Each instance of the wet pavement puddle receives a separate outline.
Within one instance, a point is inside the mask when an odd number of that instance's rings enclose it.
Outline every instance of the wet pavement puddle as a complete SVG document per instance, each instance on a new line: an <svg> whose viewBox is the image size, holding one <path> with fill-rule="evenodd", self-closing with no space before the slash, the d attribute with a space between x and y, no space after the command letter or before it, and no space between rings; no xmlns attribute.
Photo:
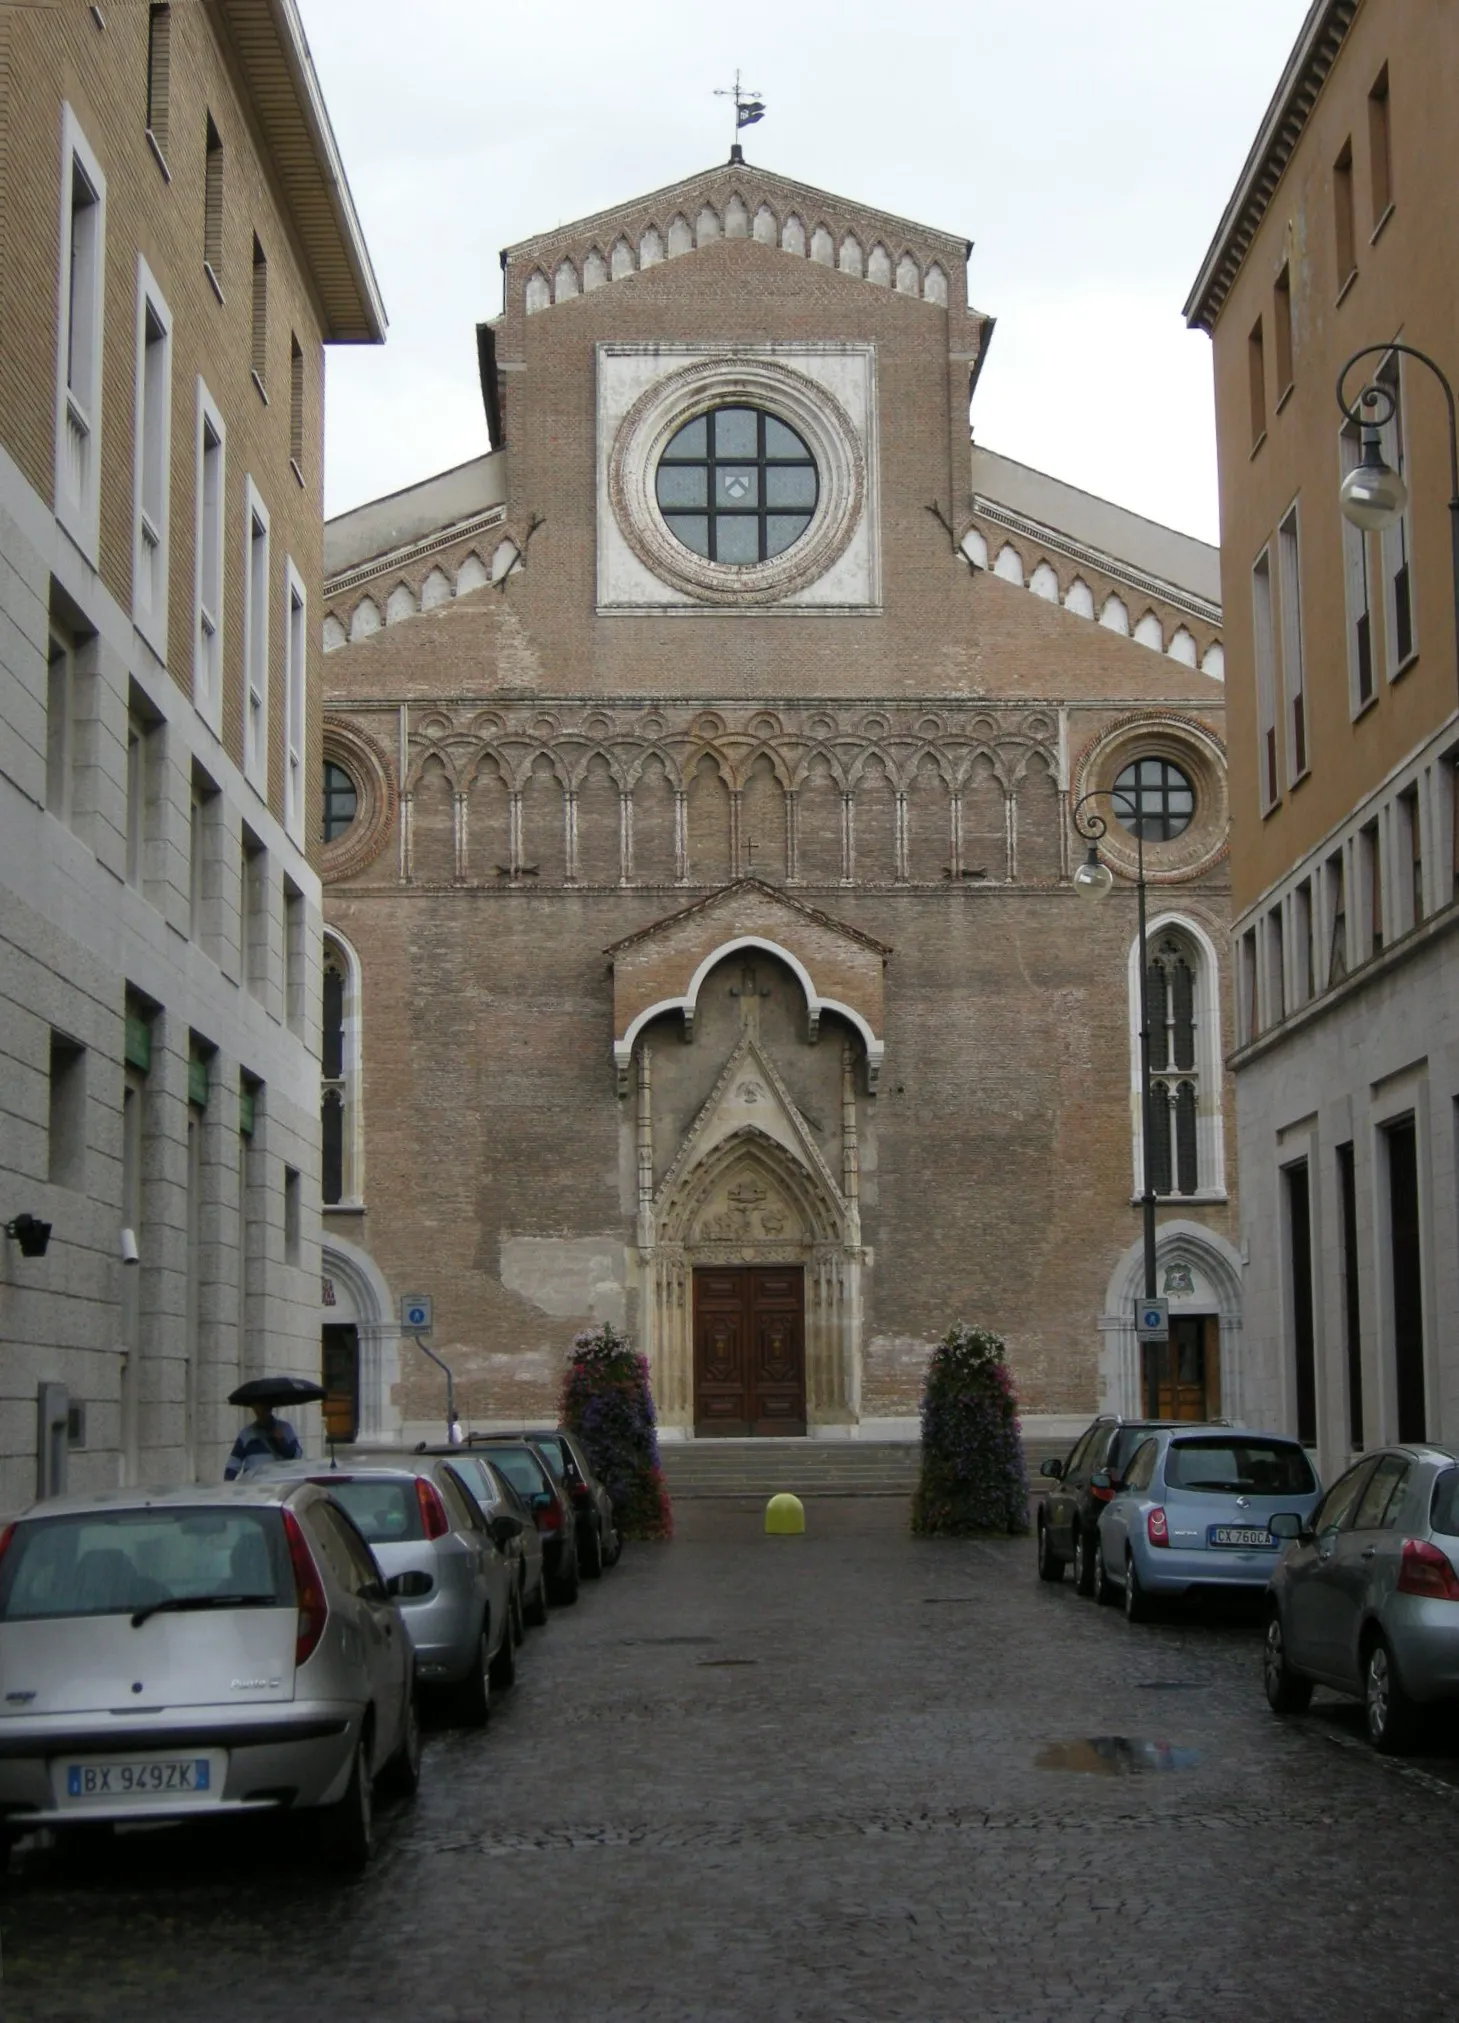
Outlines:
<svg viewBox="0 0 1459 2023"><path fill-rule="evenodd" d="M1120 1736L1106 1736L1045 1744L1034 1757L1036 1768L1080 1774L1117 1777L1192 1768L1200 1762L1200 1753L1192 1748Z"/></svg>

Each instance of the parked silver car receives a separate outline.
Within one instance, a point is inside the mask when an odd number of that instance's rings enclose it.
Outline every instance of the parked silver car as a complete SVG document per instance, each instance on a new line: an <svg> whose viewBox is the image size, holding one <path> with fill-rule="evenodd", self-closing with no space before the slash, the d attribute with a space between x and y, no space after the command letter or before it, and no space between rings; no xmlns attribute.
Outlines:
<svg viewBox="0 0 1459 2023"><path fill-rule="evenodd" d="M372 1852L374 1780L413 1793L421 1765L411 1650L395 1597L414 1582L386 1582L362 1538L325 1491L307 1481L275 1481L56 1499L33 1507L0 1534L0 1853L33 1828L77 1829L284 1808L317 1810L325 1857L332 1865L358 1870Z"/></svg>
<svg viewBox="0 0 1459 2023"><path fill-rule="evenodd" d="M316 1462L267 1463L250 1470L243 1480L313 1480L338 1500L367 1542L386 1577L411 1572L426 1578L418 1592L402 1597L420 1687L441 1691L456 1721L481 1726L488 1719L491 1687L507 1688L516 1677L508 1568L479 1507L442 1459L410 1455L390 1464L382 1459L336 1468Z"/></svg>
<svg viewBox="0 0 1459 2023"><path fill-rule="evenodd" d="M1415 1444L1369 1454L1337 1480L1311 1518L1273 1517L1272 1530L1291 1541L1272 1579L1263 1659L1266 1694L1274 1711L1284 1714L1305 1710L1317 1683L1363 1700L1370 1740L1383 1753L1400 1753L1415 1740L1422 1707L1459 1696L1459 1454L1437 1447Z"/></svg>
<svg viewBox="0 0 1459 2023"><path fill-rule="evenodd" d="M545 1562L541 1533L537 1529L533 1513L514 1485L485 1459L478 1448L462 1447L426 1450L445 1454L483 1510L490 1525L500 1516L512 1517L522 1527L515 1545L518 1585L517 1610L522 1623L542 1627L548 1620Z"/></svg>

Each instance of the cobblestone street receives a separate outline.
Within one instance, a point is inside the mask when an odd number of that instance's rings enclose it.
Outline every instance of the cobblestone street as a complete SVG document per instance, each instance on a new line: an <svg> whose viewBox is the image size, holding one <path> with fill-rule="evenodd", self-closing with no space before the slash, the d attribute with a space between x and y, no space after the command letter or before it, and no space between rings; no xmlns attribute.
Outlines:
<svg viewBox="0 0 1459 2023"><path fill-rule="evenodd" d="M1459 1765L1433 1755L1395 1766L1369 1754L1355 1713L1320 1695L1311 1717L1282 1726L1265 1709L1253 1619L1173 1619L1140 1629L1034 1577L1032 1544L913 1541L899 1499L810 1504L806 1539L763 1539L758 1510L731 1503L684 1503L673 1546L629 1548L619 1569L528 1640L515 1691L498 1702L487 1734L433 1733L419 1801L385 1818L380 1856L363 1884L323 1885L292 1857L276 1827L246 1838L130 1834L83 1876L47 1852L21 1854L1 1905L6 2023L29 2019L346 2019L440 2023L550 2019L807 2019L1101 2023L1304 2023L1304 2019L1438 2019L1455 2013L1449 1929L1458 1881ZM1076 1745L1105 1736L1167 1745L1164 1770Z"/></svg>

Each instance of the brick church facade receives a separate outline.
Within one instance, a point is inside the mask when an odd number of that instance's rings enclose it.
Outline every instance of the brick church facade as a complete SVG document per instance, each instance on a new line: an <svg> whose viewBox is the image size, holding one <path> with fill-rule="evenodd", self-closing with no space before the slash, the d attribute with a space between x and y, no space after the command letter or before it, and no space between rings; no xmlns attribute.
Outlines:
<svg viewBox="0 0 1459 2023"><path fill-rule="evenodd" d="M967 243L735 162L507 250L502 315L477 333L491 453L330 524L325 629L324 1344L338 1430L396 1438L441 1428L443 1376L399 1322L401 1296L422 1291L468 1427L552 1415L572 1333L606 1317L645 1348L668 1433L888 1434L912 1427L929 1345L959 1316L1005 1334L1027 1416L1050 1427L1099 1407L1240 1412L1244 1376L1226 1085L1226 797L1216 552L969 443L968 412L993 326L966 298ZM1140 1276L1134 837L1101 800L1116 891L1099 907L1075 896L1073 802L1120 779L1154 782L1146 808L1161 1283L1178 1317L1174 1353L1142 1366L1131 1322Z"/></svg>

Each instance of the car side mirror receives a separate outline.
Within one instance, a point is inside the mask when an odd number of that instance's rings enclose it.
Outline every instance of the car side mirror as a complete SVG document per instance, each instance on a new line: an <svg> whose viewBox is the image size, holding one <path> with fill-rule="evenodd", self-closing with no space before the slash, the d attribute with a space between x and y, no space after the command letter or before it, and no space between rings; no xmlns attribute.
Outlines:
<svg viewBox="0 0 1459 2023"><path fill-rule="evenodd" d="M1268 1519L1268 1529L1274 1537L1290 1540L1310 1539L1314 1534L1309 1524L1298 1512L1277 1512Z"/></svg>
<svg viewBox="0 0 1459 2023"><path fill-rule="evenodd" d="M1094 1472L1091 1478L1091 1487L1097 1490L1112 1492L1119 1487L1118 1481L1107 1469L1101 1469Z"/></svg>
<svg viewBox="0 0 1459 2023"><path fill-rule="evenodd" d="M392 1576L385 1582L385 1593L390 1599L397 1600L419 1599L430 1592L434 1585L433 1576L421 1570L408 1570Z"/></svg>
<svg viewBox="0 0 1459 2023"><path fill-rule="evenodd" d="M1055 1458L1045 1459L1041 1465L1040 1475L1058 1480L1063 1478L1063 1462Z"/></svg>
<svg viewBox="0 0 1459 2023"><path fill-rule="evenodd" d="M493 1540L499 1550L504 1549L514 1540L522 1535L524 1528L522 1520L513 1514L502 1512L493 1516L489 1527Z"/></svg>

